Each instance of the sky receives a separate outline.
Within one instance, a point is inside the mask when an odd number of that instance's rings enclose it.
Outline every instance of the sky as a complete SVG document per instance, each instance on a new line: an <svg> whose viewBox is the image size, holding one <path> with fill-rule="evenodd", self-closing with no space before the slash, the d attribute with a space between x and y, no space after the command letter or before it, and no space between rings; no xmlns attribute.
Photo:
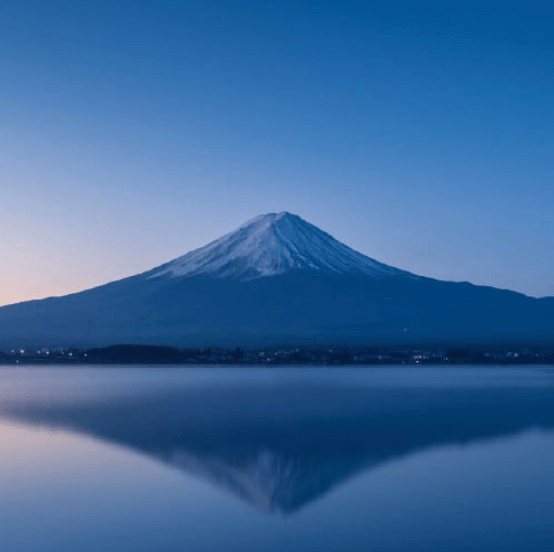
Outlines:
<svg viewBox="0 0 554 552"><path fill-rule="evenodd" d="M359 251L382 262L426 276L513 289L534 296L554 295L554 3L549 1L377 2L284 0L92 1L4 0L0 6L0 305L78 291L150 269L203 245L261 213L292 211Z"/></svg>

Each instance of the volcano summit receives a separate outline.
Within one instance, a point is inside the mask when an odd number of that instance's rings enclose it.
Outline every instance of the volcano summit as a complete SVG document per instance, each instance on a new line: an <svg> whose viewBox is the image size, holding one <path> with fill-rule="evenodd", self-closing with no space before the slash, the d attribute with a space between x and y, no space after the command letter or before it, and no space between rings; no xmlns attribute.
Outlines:
<svg viewBox="0 0 554 552"><path fill-rule="evenodd" d="M312 272L320 274L365 275L375 277L400 276L410 276L409 273L387 266L357 252L337 241L333 237L295 215L285 212L262 215L248 222L232 232L199 249L193 251L154 270L152 276L170 275L175 276L194 276L203 275L215 278L232 278L244 281L261 277L266 277L295 272Z"/></svg>
<svg viewBox="0 0 554 552"><path fill-rule="evenodd" d="M212 243L144 273L72 295L0 307L0 346L91 346L125 342L169 344L185 346L332 343L459 343L491 341L544 341L554 337L554 298L535 299L514 292L464 283L446 282L419 276L388 266L357 252L295 215L284 212L259 216Z"/></svg>

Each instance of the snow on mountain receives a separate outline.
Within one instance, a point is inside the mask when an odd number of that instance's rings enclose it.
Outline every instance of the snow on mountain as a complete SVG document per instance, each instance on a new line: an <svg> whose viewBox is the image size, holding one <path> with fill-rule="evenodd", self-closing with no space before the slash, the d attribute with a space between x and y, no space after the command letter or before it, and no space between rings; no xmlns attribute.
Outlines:
<svg viewBox="0 0 554 552"><path fill-rule="evenodd" d="M155 269L147 275L151 278L161 276L175 277L204 275L216 278L235 278L243 281L295 271L314 271L319 273L342 274L363 274L375 277L417 277L409 273L378 262L348 247L296 215L285 212L262 215L251 220L232 232L206 245Z"/></svg>

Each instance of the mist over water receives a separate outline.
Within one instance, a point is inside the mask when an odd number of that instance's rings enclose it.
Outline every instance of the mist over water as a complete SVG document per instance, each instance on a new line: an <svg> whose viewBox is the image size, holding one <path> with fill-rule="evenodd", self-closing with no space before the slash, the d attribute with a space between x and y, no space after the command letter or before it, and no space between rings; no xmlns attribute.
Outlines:
<svg viewBox="0 0 554 552"><path fill-rule="evenodd" d="M413 550L552 550L554 527L550 520L554 505L554 371L550 368L430 367L259 369L237 368L7 368L0 370L0 537L10 551L99 550Z"/></svg>

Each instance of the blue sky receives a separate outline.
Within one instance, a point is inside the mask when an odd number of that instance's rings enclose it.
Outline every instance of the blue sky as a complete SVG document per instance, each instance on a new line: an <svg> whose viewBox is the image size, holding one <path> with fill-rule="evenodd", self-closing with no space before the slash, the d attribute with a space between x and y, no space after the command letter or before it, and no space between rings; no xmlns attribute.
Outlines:
<svg viewBox="0 0 554 552"><path fill-rule="evenodd" d="M509 288L533 295L554 295L554 4L550 2L489 2L165 1L22 1L0 5L0 232L0 304L76 291L151 268L204 244L262 212L292 211L372 258L424 275Z"/></svg>

